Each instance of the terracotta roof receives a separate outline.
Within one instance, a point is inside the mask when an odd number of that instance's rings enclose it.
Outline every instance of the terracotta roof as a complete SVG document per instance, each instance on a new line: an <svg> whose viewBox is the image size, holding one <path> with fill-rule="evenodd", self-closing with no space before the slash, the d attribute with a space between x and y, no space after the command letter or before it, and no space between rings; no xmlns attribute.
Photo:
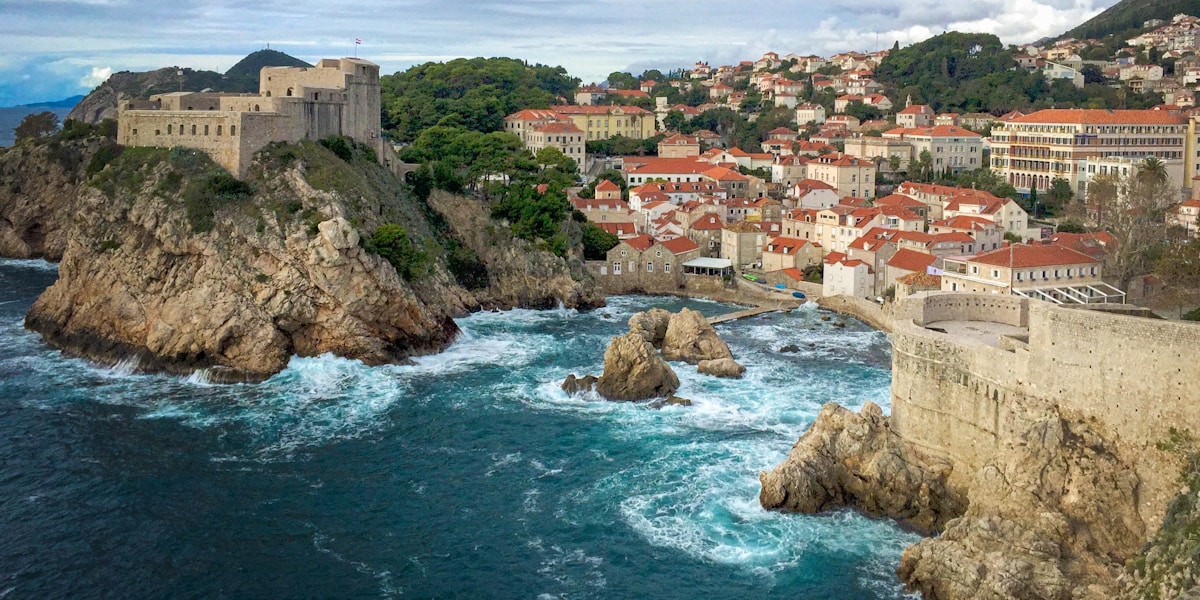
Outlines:
<svg viewBox="0 0 1200 600"><path fill-rule="evenodd" d="M601 222L594 224L607 232L618 236L631 234L636 231L634 223L630 222L618 223L620 222Z"/></svg>
<svg viewBox="0 0 1200 600"><path fill-rule="evenodd" d="M699 141L697 137L679 134L675 134L660 141L658 145L698 145Z"/></svg>
<svg viewBox="0 0 1200 600"><path fill-rule="evenodd" d="M681 158L639 158L632 160L626 160L624 168L626 173L635 174L698 174L712 168L712 164L702 161L698 161L695 157Z"/></svg>
<svg viewBox="0 0 1200 600"><path fill-rule="evenodd" d="M796 281L804 281L804 275L802 271L794 267L779 270L785 276Z"/></svg>
<svg viewBox="0 0 1200 600"><path fill-rule="evenodd" d="M612 181L604 178L601 182L596 185L595 190L598 191L619 191L620 187Z"/></svg>
<svg viewBox="0 0 1200 600"><path fill-rule="evenodd" d="M575 197L571 198L571 202L574 207L581 210L616 210L629 211L629 206L625 201L617 199L587 199Z"/></svg>
<svg viewBox="0 0 1200 600"><path fill-rule="evenodd" d="M536 127L534 130L538 132L547 133L575 133L582 134L584 132L572 123L556 122L552 122Z"/></svg>
<svg viewBox="0 0 1200 600"><path fill-rule="evenodd" d="M995 228L996 224L991 220L980 217L968 215L958 215L956 216L931 223L931 226L943 227L962 230L978 230Z"/></svg>
<svg viewBox="0 0 1200 600"><path fill-rule="evenodd" d="M914 272L897 278L896 282L902 284L912 287L920 287L925 288L940 289L941 283L941 276L928 274L921 272Z"/></svg>
<svg viewBox="0 0 1200 600"><path fill-rule="evenodd" d="M928 206L922 202L904 195L894 193L889 195L874 199L877 206L897 206L909 208L920 208Z"/></svg>
<svg viewBox="0 0 1200 600"><path fill-rule="evenodd" d="M898 268L910 271L924 273L927 267L933 264L938 259L935 256L906 248L901 248L885 263L889 266Z"/></svg>
<svg viewBox="0 0 1200 600"><path fill-rule="evenodd" d="M809 242L806 240L781 236L772 239L763 247L762 251L768 253L779 254L793 256L799 253Z"/></svg>
<svg viewBox="0 0 1200 600"><path fill-rule="evenodd" d="M625 105L621 106L567 105L557 105L551 107L551 110L560 114L611 114L619 111L624 114L637 115L641 115L652 114L648 111L636 106Z"/></svg>
<svg viewBox="0 0 1200 600"><path fill-rule="evenodd" d="M701 217L689 227L694 230L709 231L722 229L724 227L724 223L719 216L713 213L708 213Z"/></svg>
<svg viewBox="0 0 1200 600"><path fill-rule="evenodd" d="M1075 109L1045 109L1030 114L1014 118L1012 122L1023 123L1061 123L1084 124L1150 124L1176 125L1186 123L1186 118L1164 111L1142 110Z"/></svg>
<svg viewBox="0 0 1200 600"><path fill-rule="evenodd" d="M648 234L644 234L625 240L623 242L640 251L645 251L654 245L654 241Z"/></svg>
<svg viewBox="0 0 1200 600"><path fill-rule="evenodd" d="M885 135L894 136L940 137L956 137L983 138L980 134L957 126L949 125L938 125L933 127L903 128L902 127L894 128L884 132Z"/></svg>
<svg viewBox="0 0 1200 600"><path fill-rule="evenodd" d="M509 115L504 119L508 121L561 121L563 117L554 111L546 109L525 109Z"/></svg>
<svg viewBox="0 0 1200 600"><path fill-rule="evenodd" d="M933 114L933 112L928 105L911 105L900 111L896 114Z"/></svg>
<svg viewBox="0 0 1200 600"><path fill-rule="evenodd" d="M948 242L963 243L971 243L975 241L970 235L960 231L953 232L947 232L932 235L932 243Z"/></svg>
<svg viewBox="0 0 1200 600"><path fill-rule="evenodd" d="M679 237L668 241L660 242L660 245L671 252L676 255L682 254L700 248L697 244L688 238L684 237Z"/></svg>
<svg viewBox="0 0 1200 600"><path fill-rule="evenodd" d="M1109 232L1101 232L1077 234L1071 233L1056 233L1047 240L1051 243L1056 244L1099 259L1116 248L1116 240Z"/></svg>
<svg viewBox="0 0 1200 600"><path fill-rule="evenodd" d="M1056 266L1099 262L1098 260L1087 255L1060 245L1036 245L1014 244L1007 247L975 255L967 260L974 262L997 266L1010 266L1019 268Z"/></svg>
<svg viewBox="0 0 1200 600"><path fill-rule="evenodd" d="M840 252L834 251L825 256L824 261L827 264L831 264L839 262L846 258L846 254Z"/></svg>
<svg viewBox="0 0 1200 600"><path fill-rule="evenodd" d="M649 97L648 93L640 90L623 90L619 89L615 90L610 89L608 93L611 95L615 95L625 97L643 97L647 98Z"/></svg>

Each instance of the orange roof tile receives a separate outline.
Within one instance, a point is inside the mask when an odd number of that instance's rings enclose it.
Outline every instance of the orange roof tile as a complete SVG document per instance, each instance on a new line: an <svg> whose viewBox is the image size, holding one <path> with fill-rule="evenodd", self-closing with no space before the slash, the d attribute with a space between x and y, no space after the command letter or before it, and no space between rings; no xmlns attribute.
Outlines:
<svg viewBox="0 0 1200 600"><path fill-rule="evenodd" d="M933 264L938 259L933 255L906 248L901 248L885 263L889 266L910 271L924 273L927 267Z"/></svg>
<svg viewBox="0 0 1200 600"><path fill-rule="evenodd" d="M697 244L688 238L684 237L679 237L668 241L660 242L661 246L676 255L699 249Z"/></svg>
<svg viewBox="0 0 1200 600"><path fill-rule="evenodd" d="M1010 266L1019 268L1036 267L1045 267L1063 265L1095 263L1100 261L1087 255L1063 246L1053 244L1047 245L1036 245L1014 244L1007 247L983 253L977 254L968 261L997 266Z"/></svg>
<svg viewBox="0 0 1200 600"><path fill-rule="evenodd" d="M620 187L616 184L610 180L605 179L596 185L595 190L598 191L619 191Z"/></svg>
<svg viewBox="0 0 1200 600"><path fill-rule="evenodd" d="M643 234L623 241L639 251L645 251L654 245L654 241L648 234Z"/></svg>
<svg viewBox="0 0 1200 600"><path fill-rule="evenodd" d="M781 236L772 239L763 247L762 252L769 253L795 256L810 242L801 239Z"/></svg>
<svg viewBox="0 0 1200 600"><path fill-rule="evenodd" d="M1061 123L1084 124L1128 124L1151 125L1159 124L1166 125L1187 123L1185 118L1165 111L1143 110L1074 109L1046 109L1012 119L1016 123Z"/></svg>

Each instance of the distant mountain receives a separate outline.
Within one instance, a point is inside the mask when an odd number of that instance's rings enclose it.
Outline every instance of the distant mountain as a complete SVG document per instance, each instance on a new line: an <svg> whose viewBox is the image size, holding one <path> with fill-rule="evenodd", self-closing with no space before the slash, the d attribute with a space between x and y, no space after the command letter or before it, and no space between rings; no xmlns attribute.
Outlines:
<svg viewBox="0 0 1200 600"><path fill-rule="evenodd" d="M27 115L48 111L55 113L60 120L66 117L70 110L82 100L84 96L75 96L61 100L37 103L8 107L0 107L0 147L11 146L14 142L14 130Z"/></svg>
<svg viewBox="0 0 1200 600"><path fill-rule="evenodd" d="M225 72L226 77L252 76L257 86L257 79L262 68L269 66L296 67L312 67L313 65L282 52L268 49L252 52Z"/></svg>
<svg viewBox="0 0 1200 600"><path fill-rule="evenodd" d="M1082 39L1100 39L1112 34L1132 37L1142 30L1144 22L1155 19L1168 20L1179 13L1200 16L1200 0L1121 0L1121 1L1089 20L1065 33L1057 39L1071 38Z"/></svg>
<svg viewBox="0 0 1200 600"><path fill-rule="evenodd" d="M206 89L217 92L240 93L256 92L259 88L258 79L259 70L265 66L312 66L282 52L271 50L261 50L252 53L240 61L225 74L212 71L173 67L144 72L134 72L124 71L116 73L79 102L67 117L89 123L96 123L106 118L117 118L117 98L122 97L145 99L154 94L176 91L201 91Z"/></svg>

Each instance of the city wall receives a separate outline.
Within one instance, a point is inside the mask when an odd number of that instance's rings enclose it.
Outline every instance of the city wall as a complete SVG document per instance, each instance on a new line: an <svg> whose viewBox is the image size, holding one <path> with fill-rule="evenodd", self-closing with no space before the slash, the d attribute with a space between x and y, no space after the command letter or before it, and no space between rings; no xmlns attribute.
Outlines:
<svg viewBox="0 0 1200 600"><path fill-rule="evenodd" d="M1179 457L1155 447L1168 438L1170 426L1200 434L1200 392L1195 384L1200 326L1056 306L1036 301L989 295L947 294L906 299L897 304L893 335L892 427L900 436L930 453L953 460L956 467L950 483L964 492L978 469L987 463L1001 443L1018 443L1016 432L1025 431L1027 423L1055 412L1063 418L1085 422L1114 444L1121 460L1139 476L1138 510L1144 522L1158 526L1167 503L1178 491ZM950 320L999 322L1028 329L1030 334L1002 337L995 346L925 329L924 324Z"/></svg>

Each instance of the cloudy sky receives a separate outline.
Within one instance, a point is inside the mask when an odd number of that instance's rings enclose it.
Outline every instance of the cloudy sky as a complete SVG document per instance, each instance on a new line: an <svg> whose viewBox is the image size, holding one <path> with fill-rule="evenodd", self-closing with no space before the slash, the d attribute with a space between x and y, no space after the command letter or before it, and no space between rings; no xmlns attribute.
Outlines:
<svg viewBox="0 0 1200 600"><path fill-rule="evenodd" d="M249 52L268 46L309 61L351 54L355 38L363 39L358 54L379 63L386 74L426 61L468 56L508 56L565 67L586 82L602 80L611 71L689 66L699 59L718 64L758 58L765 51L829 54L850 50L871 50L916 42L947 30L996 33L1005 43L1023 43L1061 33L1114 4L1117 0L845 0L839 2L703 0L363 0L353 3L301 0L0 0L0 106L59 99L91 90L114 71L183 66L224 71Z"/></svg>

